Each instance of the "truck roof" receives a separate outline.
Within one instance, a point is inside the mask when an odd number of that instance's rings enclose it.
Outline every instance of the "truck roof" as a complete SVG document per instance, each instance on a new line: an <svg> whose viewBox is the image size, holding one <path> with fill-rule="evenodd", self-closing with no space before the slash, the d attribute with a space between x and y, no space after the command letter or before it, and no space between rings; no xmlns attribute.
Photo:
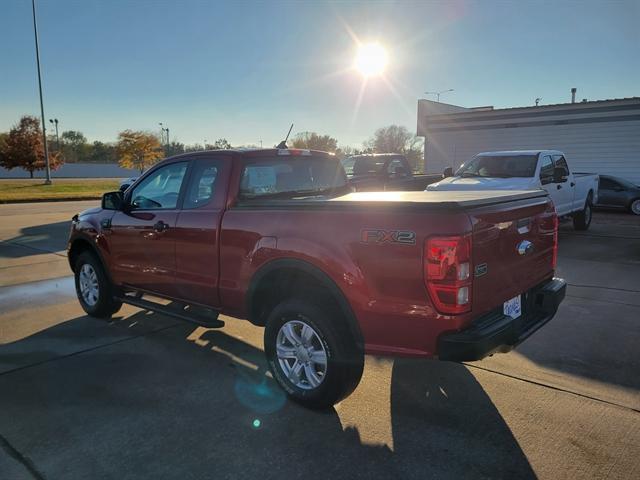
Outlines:
<svg viewBox="0 0 640 480"><path fill-rule="evenodd" d="M317 150L290 148L285 149L271 148L234 148L232 149L224 149L208 150L189 152L170 157L163 161L178 159L187 156L191 157L196 156L207 156L213 153L219 153L236 154L249 157L257 157L292 156L323 156L333 158L336 156L332 153Z"/></svg>
<svg viewBox="0 0 640 480"><path fill-rule="evenodd" d="M554 155L563 155L563 152L555 150L539 149L541 150L521 150L501 151L482 152L475 156L525 156L538 155L542 153L546 153Z"/></svg>

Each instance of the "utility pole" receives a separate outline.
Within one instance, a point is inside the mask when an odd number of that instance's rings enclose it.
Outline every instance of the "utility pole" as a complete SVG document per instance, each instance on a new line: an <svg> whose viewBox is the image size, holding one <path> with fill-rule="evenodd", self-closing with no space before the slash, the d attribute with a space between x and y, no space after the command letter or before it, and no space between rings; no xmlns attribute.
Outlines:
<svg viewBox="0 0 640 480"><path fill-rule="evenodd" d="M455 90L453 89L448 89L446 90L429 92L425 92L426 95L436 95L437 101L439 104L440 100L440 95L444 93L452 92Z"/></svg>
<svg viewBox="0 0 640 480"><path fill-rule="evenodd" d="M58 123L59 123L57 118L53 119L49 119L49 122L53 124L55 124L56 138L56 145L57 151L60 151L60 146L58 130Z"/></svg>
<svg viewBox="0 0 640 480"><path fill-rule="evenodd" d="M50 167L46 134L45 117L43 103L42 87L41 72L39 50L37 25L35 0L32 0L32 6L34 30L36 54L38 78L39 92L41 112L42 132L44 147L44 151L46 170L46 174L45 185L51 185L51 172Z"/></svg>

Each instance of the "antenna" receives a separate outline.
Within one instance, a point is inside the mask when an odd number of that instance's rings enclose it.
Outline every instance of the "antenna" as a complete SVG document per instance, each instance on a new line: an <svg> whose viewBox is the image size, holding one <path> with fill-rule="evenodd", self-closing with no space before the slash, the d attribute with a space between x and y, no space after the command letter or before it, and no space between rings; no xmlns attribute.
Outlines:
<svg viewBox="0 0 640 480"><path fill-rule="evenodd" d="M276 148L281 149L286 149L288 148L286 144L287 141L294 125L293 123L292 123L288 132L284 140L278 144Z"/></svg>

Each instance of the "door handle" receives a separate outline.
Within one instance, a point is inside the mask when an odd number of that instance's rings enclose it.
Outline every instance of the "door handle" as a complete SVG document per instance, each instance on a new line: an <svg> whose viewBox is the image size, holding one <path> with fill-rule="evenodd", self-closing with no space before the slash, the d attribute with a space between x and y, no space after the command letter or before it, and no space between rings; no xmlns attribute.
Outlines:
<svg viewBox="0 0 640 480"><path fill-rule="evenodd" d="M169 225L161 220L154 224L153 228L156 232L161 233L169 229Z"/></svg>
<svg viewBox="0 0 640 480"><path fill-rule="evenodd" d="M572 181L570 184L571 187L574 187L575 185L574 181L573 183Z"/></svg>
<svg viewBox="0 0 640 480"><path fill-rule="evenodd" d="M562 188L562 185L557 185L557 188L558 190Z"/></svg>

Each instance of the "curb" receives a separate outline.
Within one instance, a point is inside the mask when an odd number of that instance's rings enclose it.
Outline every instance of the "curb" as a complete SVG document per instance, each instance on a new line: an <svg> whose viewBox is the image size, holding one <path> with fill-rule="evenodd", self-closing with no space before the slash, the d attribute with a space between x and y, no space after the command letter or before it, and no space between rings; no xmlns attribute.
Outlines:
<svg viewBox="0 0 640 480"><path fill-rule="evenodd" d="M65 197L43 198L16 199L6 200L0 200L0 204L9 204L32 203L60 202L67 201L73 201L96 200L100 200L102 196L78 196L76 197Z"/></svg>

